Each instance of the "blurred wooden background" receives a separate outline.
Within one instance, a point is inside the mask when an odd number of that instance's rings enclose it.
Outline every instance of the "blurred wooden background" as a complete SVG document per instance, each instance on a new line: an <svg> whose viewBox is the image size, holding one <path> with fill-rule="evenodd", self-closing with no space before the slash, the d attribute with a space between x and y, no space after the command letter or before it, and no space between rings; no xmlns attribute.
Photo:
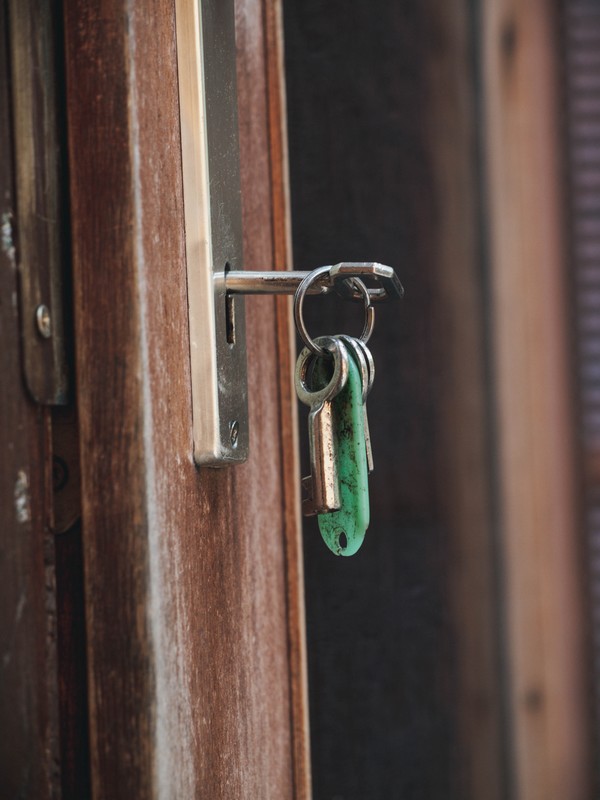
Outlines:
<svg viewBox="0 0 600 800"><path fill-rule="evenodd" d="M565 110L573 86L564 80L570 40L564 37L565 18L593 48L599 12L593 3L487 0L480 2L311 2L285 0L285 26L294 258L297 269L343 260L376 259L397 266L407 292L401 308L381 308L372 342L378 376L369 402L376 468L371 480L372 521L363 550L351 563L338 563L321 546L316 525L304 526L313 779L317 798L589 798L592 751L590 664L585 557L572 326L577 314L569 290L574 264L570 258ZM359 328L343 303L327 310L314 303L312 331Z"/></svg>

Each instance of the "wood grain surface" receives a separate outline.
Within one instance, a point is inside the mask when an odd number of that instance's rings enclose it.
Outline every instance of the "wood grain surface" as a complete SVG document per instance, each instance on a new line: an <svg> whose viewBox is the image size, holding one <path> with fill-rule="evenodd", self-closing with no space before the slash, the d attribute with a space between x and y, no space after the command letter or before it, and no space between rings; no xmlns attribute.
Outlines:
<svg viewBox="0 0 600 800"><path fill-rule="evenodd" d="M233 469L197 470L192 461L189 352L173 2L159 0L141 8L113 0L92 9L87 3L68 0L65 5L79 410L80 418L93 790L98 797L282 798L307 795L306 771L297 765L307 745L293 744L306 736L298 687L303 679L301 632L290 627L301 623L298 556L297 499L288 475L293 468L290 397L280 393L281 372L289 369L289 337L271 297L248 303L251 452L249 463ZM273 231L273 206L283 202L281 171L272 168L269 149L274 133L268 112L265 18L262 3L247 1L237 4L238 77L245 264L269 267L281 237Z"/></svg>
<svg viewBox="0 0 600 800"><path fill-rule="evenodd" d="M484 91L486 114L486 149L489 160L490 235L499 445L506 633L510 686L509 704L512 732L512 796L526 800L577 800L590 797L590 739L583 620L583 587L574 458L575 441L569 351L565 255L565 198L561 182L562 170L556 5L548 0L528 0L522 3L488 1L483 4Z"/></svg>
<svg viewBox="0 0 600 800"><path fill-rule="evenodd" d="M280 418L284 513L288 601L288 629L290 652L294 784L297 798L312 798L309 737L309 707L306 668L307 659L302 540L302 522L298 495L300 484L297 401L293 378L295 365L295 329L292 316L290 298L276 297L277 339L279 371L279 390L283 412ZM273 196L272 207L273 261L276 269L293 269L292 256L288 160L287 108L284 69L284 41L282 0L272 0L264 4L271 181Z"/></svg>

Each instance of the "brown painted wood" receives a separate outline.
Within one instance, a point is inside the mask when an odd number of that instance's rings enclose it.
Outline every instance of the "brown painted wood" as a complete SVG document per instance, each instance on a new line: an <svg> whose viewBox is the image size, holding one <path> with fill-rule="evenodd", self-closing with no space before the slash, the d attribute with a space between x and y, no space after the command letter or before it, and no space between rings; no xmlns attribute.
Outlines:
<svg viewBox="0 0 600 800"><path fill-rule="evenodd" d="M14 167L10 127L6 4L2 5L0 16L0 143L0 211L2 226L0 253L0 368L1 381L0 408L0 582L2 597L0 604L0 772L1 794L7 798L48 798L57 796L59 790L57 709L53 547L48 528L50 519L49 414L32 403L23 380L19 328L17 266L20 257L15 220Z"/></svg>
<svg viewBox="0 0 600 800"><path fill-rule="evenodd" d="M519 3L491 0L483 4L484 92L486 108L486 150L489 160L489 189L496 388L497 394L506 629L509 663L514 797L530 800L589 799L589 726L580 547L574 461L575 434L571 392L565 257L565 205L560 136L560 104L556 5L550 0L529 0Z"/></svg>
<svg viewBox="0 0 600 800"><path fill-rule="evenodd" d="M96 796L244 798L307 796L292 754L303 751L293 740L306 732L298 723L297 682L303 680L301 634L288 628L301 623L298 552L297 501L289 477L293 464L290 398L280 394L280 368L289 369L289 339L271 298L257 298L248 302L251 456L247 465L223 470L196 469L192 461L189 352L173 3L161 0L137 9L120 0L109 0L93 10L87 3L70 0L65 4L75 301L89 666L92 781ZM260 2L246 0L237 5L238 74L245 264L267 267L274 259L273 206L282 202L281 176L271 168L264 8Z"/></svg>
<svg viewBox="0 0 600 800"><path fill-rule="evenodd" d="M283 492L286 538L286 554L288 601L288 624L290 651L294 786L298 800L312 797L311 784L309 736L309 711L306 666L307 659L306 646L304 595L304 577L299 493L300 481L298 450L297 400L293 381L295 354L295 330L291 313L291 300L280 296L276 301L277 337L279 372L279 389L283 411L280 417L281 452L283 464ZM276 269L293 269L289 199L287 116L284 71L284 42L281 0L273 0L265 4L265 33L267 66L268 108L273 219L273 262Z"/></svg>

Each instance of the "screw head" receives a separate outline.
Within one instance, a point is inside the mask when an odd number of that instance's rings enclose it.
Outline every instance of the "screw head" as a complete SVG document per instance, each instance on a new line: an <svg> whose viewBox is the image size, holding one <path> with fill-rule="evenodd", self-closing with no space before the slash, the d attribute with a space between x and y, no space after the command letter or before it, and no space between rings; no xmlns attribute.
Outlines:
<svg viewBox="0 0 600 800"><path fill-rule="evenodd" d="M238 444L239 434L239 422L236 420L232 420L229 424L230 441L233 448L236 448Z"/></svg>
<svg viewBox="0 0 600 800"><path fill-rule="evenodd" d="M52 331L50 311L46 305L42 304L37 307L35 314L36 322L38 331L43 338L47 339L52 336Z"/></svg>

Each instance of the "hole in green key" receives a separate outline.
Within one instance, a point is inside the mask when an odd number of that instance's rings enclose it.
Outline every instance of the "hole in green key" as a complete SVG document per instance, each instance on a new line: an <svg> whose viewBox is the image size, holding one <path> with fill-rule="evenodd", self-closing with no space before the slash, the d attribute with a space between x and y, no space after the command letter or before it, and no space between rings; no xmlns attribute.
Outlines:
<svg viewBox="0 0 600 800"><path fill-rule="evenodd" d="M344 531L340 531L338 534L338 545L341 550L345 550L348 545L347 535Z"/></svg>

